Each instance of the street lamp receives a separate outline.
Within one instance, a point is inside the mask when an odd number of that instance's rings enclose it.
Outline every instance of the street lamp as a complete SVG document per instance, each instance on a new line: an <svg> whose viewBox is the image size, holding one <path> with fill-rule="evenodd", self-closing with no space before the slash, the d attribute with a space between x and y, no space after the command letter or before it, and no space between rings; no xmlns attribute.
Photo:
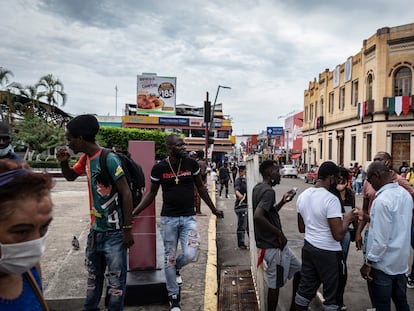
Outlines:
<svg viewBox="0 0 414 311"><path fill-rule="evenodd" d="M211 116L210 121L211 119L210 126L210 130L214 130L214 114L217 100L220 89L220 88L227 89L231 89L231 87L227 86L218 85L217 91L215 97L213 104L213 109L211 111Z"/></svg>

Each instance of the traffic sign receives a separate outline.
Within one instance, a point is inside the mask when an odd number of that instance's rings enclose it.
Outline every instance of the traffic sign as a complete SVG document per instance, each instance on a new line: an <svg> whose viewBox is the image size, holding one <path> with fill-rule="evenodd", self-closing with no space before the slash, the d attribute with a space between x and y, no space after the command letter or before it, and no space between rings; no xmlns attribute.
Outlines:
<svg viewBox="0 0 414 311"><path fill-rule="evenodd" d="M282 136L283 134L283 127L267 127L267 135L270 136Z"/></svg>

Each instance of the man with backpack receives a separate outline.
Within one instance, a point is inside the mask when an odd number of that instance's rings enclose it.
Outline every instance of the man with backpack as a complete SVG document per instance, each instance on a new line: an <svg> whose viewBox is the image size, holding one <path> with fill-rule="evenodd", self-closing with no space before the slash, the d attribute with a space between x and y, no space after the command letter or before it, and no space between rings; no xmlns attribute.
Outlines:
<svg viewBox="0 0 414 311"><path fill-rule="evenodd" d="M144 210L154 201L161 185L163 196L163 202L160 221L160 230L164 246L164 267L166 283L171 311L180 311L180 287L182 284L182 279L180 273L180 269L191 262L196 256L199 242L198 237L197 224L194 206L194 188L196 187L199 195L217 217L223 218L223 212L216 209L200 176L200 168L196 160L187 156L184 139L176 134L171 134L166 139L166 144L168 152L168 157L153 166L151 173L151 187L138 206L134 211L132 215L136 216ZM179 241L181 246L181 252L177 255L178 245Z"/></svg>
<svg viewBox="0 0 414 311"><path fill-rule="evenodd" d="M86 261L88 272L86 299L83 310L97 310L103 289L105 275L107 275L108 287L108 310L123 310L123 305L126 286L127 262L127 249L134 243L131 231L132 227L132 211L133 207L131 191L120 159L116 154L111 152L106 155L105 170L101 167L100 160L103 150L94 140L100 128L97 119L92 115L79 115L70 121L67 125L66 137L69 147L74 153L83 152L79 160L73 167L68 166L70 155L65 147L59 149L56 155L65 178L70 181L75 180L78 176L87 174L90 198L91 227L88 237L86 251Z"/></svg>

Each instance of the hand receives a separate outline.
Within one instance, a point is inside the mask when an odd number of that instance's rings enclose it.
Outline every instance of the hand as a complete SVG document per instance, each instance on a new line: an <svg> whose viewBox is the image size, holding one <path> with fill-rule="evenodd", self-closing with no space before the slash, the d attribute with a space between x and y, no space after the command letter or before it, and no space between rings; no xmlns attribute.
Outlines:
<svg viewBox="0 0 414 311"><path fill-rule="evenodd" d="M373 279L370 275L371 270L371 266L366 264L365 263L362 267L361 266L360 273L363 278L368 281L368 282L373 280Z"/></svg>
<svg viewBox="0 0 414 311"><path fill-rule="evenodd" d="M361 250L362 248L362 237L360 233L356 232L355 237L355 242L357 250Z"/></svg>
<svg viewBox="0 0 414 311"><path fill-rule="evenodd" d="M133 235L132 237L132 232L131 228L126 228L128 229L123 229L123 242L125 246L125 247L129 248L130 247L134 244Z"/></svg>
<svg viewBox="0 0 414 311"><path fill-rule="evenodd" d="M358 207L357 206L355 213L358 218L358 221L363 221L364 219L365 214L362 208Z"/></svg>
<svg viewBox="0 0 414 311"><path fill-rule="evenodd" d="M64 146L59 148L58 149L56 153L56 159L60 162L64 162L69 160L70 156L69 152L68 151L67 147Z"/></svg>
<svg viewBox="0 0 414 311"><path fill-rule="evenodd" d="M280 249L283 250L287 243L287 240L283 233L281 233L281 234L278 238L278 242L280 246Z"/></svg>
<svg viewBox="0 0 414 311"><path fill-rule="evenodd" d="M213 212L214 216L215 214L217 218L224 218L224 214L223 211L215 209Z"/></svg>

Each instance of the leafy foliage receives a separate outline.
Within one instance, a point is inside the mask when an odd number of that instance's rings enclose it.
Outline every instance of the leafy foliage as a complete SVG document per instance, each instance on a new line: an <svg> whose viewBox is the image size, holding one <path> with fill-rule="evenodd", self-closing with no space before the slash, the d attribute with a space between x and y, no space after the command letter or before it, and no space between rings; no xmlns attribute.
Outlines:
<svg viewBox="0 0 414 311"><path fill-rule="evenodd" d="M39 153L55 147L58 145L62 145L65 141L64 135L65 133L63 128L56 127L52 124L46 122L37 116L29 112L25 114L23 122L17 122L15 125L15 130L16 132L13 139L14 143L24 142L24 144L28 147L31 152L33 150Z"/></svg>
<svg viewBox="0 0 414 311"><path fill-rule="evenodd" d="M97 137L97 141L104 147L110 148L115 145L121 146L122 150L127 150L128 146L128 141L132 140L141 141L155 141L155 150L156 158L159 159L165 158L167 155L167 150L165 144L165 138L172 133L163 132L160 130L148 130L128 128L118 128L112 127L105 126L101 127Z"/></svg>

